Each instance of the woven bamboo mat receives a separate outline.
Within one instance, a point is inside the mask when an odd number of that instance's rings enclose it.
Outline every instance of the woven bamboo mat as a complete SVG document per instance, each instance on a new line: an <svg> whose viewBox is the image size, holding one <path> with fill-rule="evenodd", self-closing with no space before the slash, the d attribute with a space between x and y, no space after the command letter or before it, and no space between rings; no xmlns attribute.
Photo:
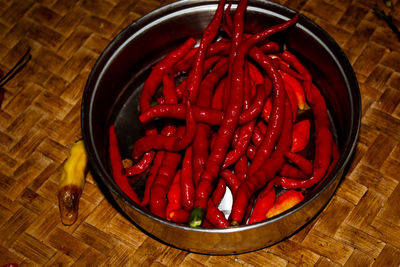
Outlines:
<svg viewBox="0 0 400 267"><path fill-rule="evenodd" d="M56 194L62 166L74 141L81 137L80 124L81 95L88 75L96 59L111 39L134 20L168 2L153 0L129 1L110 0L106 1L80 0L0 0L0 69L8 71L30 46L32 58L26 67L5 86L5 97L0 113L0 265L13 262L21 265L48 266L91 265L123 266L127 265L160 266L230 266L234 265L257 266L342 266L400 266L400 42L383 21L377 19L371 10L377 5L383 8L383 1L283 0L279 2L303 13L327 30L344 50L353 66L358 78L362 95L362 125L356 152L349 170L333 198L317 219L291 238L271 247L255 252L232 256L209 256L190 253L169 247L149 237L137 229L119 213L105 198L89 173L80 203L78 220L72 227L64 227L60 221ZM395 5L391 12L395 24L400 27L400 4Z"/></svg>

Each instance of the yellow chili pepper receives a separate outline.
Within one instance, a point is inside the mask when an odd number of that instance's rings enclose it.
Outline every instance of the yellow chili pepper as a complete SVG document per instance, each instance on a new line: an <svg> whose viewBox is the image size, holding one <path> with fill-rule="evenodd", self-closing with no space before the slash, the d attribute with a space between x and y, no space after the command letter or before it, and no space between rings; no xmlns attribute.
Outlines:
<svg viewBox="0 0 400 267"><path fill-rule="evenodd" d="M78 212L79 200L81 196L85 182L85 178L87 171L87 155L83 141L84 140L79 140L71 148L69 157L65 163L62 171L58 194L60 214L63 225L72 225L76 220L78 216Z"/></svg>

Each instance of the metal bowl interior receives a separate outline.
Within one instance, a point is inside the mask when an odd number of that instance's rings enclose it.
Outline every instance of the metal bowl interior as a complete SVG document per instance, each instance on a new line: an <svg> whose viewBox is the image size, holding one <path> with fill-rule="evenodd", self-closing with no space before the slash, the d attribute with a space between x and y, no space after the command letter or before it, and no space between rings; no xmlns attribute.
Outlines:
<svg viewBox="0 0 400 267"><path fill-rule="evenodd" d="M107 153L108 142L107 131L109 124L115 124L122 154L126 156L130 154L134 141L142 135L142 128L138 120L138 98L144 81L151 69L152 65L168 52L176 47L189 37L199 37L215 12L217 1L180 1L160 8L134 22L120 33L100 55L87 81L82 102L82 132L94 176L104 185L122 209L142 230L164 242L179 248L195 252L211 254L232 254L256 250L278 242L294 233L317 215L332 196L342 176L345 167L350 160L355 147L360 126L361 108L360 94L356 78L351 66L345 55L335 41L321 28L301 14L295 27L271 38L286 43L289 50L296 54L311 71L314 81L321 90L326 99L341 153L341 157L337 165L321 186L307 193L306 198L301 204L269 220L252 225L220 229L191 228L169 222L154 216L135 204L117 187L112 178ZM250 1L247 9L245 29L249 32L255 32L293 17L296 12L279 4L260 0ZM139 182L134 186L139 195L143 193L143 183ZM236 9L236 4L232 4L232 12Z"/></svg>

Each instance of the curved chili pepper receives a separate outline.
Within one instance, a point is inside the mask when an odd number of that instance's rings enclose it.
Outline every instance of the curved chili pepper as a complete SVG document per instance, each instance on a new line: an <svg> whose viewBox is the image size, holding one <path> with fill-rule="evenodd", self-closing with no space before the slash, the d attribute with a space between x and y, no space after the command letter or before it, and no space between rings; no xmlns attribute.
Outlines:
<svg viewBox="0 0 400 267"><path fill-rule="evenodd" d="M248 176L245 181L242 182L235 195L235 196L230 217L231 225L237 225L241 223L245 214L249 201L255 192L264 186L270 180L274 179L276 175L285 163L285 161L283 153L290 150L292 123L292 113L289 101L285 101L285 107L284 118L290 118L288 119L284 119L284 124L283 126L285 130L281 134L276 148L268 159L267 158L262 166L253 176Z"/></svg>
<svg viewBox="0 0 400 267"><path fill-rule="evenodd" d="M261 144L256 150L256 154L252 162L249 166L248 172L248 176L253 175L263 164L266 158L269 158L273 150L281 132L283 123L285 100L286 99L284 85L281 77L278 71L272 63L270 58L264 54L258 49L254 47L250 52L250 56L267 72L272 81L273 85L272 106L271 115L266 135Z"/></svg>
<svg viewBox="0 0 400 267"><path fill-rule="evenodd" d="M226 168L231 165L235 163L240 157L244 155L250 142L252 137L255 124L255 120L254 120L239 128L241 129L239 134L238 141L234 147L234 149L228 152L226 156L225 160L222 166L222 168Z"/></svg>
<svg viewBox="0 0 400 267"><path fill-rule="evenodd" d="M193 140L196 132L196 121L195 121L191 106L190 101L187 101L186 116L186 130L183 138L179 138L175 136L155 135L147 135L141 138L136 141L133 148L132 157L136 159L140 157L144 153L153 149L162 149L175 152L180 151L188 147Z"/></svg>
<svg viewBox="0 0 400 267"><path fill-rule="evenodd" d="M220 228L226 228L230 226L229 222L228 221L225 217L224 213L221 211L215 206L214 205L211 199L208 200L206 215L205 214L205 218L215 227Z"/></svg>
<svg viewBox="0 0 400 267"><path fill-rule="evenodd" d="M207 49L212 42L216 35L220 26L224 11L225 0L221 0L218 4L217 10L214 14L213 18L207 27L204 31L198 48L192 68L189 73L187 80L188 80L186 90L188 94L189 99L194 103L196 102L198 92L203 74L203 65L205 58Z"/></svg>
<svg viewBox="0 0 400 267"><path fill-rule="evenodd" d="M275 54L273 57L273 61L278 69L301 81L305 80L304 79L304 77L291 68L290 67L290 66L277 56Z"/></svg>
<svg viewBox="0 0 400 267"><path fill-rule="evenodd" d="M298 101L295 93L293 89L289 83L287 82L287 78L280 70L279 73L281 75L284 86L285 91L291 105L293 114L293 120L297 119L296 118L298 107Z"/></svg>
<svg viewBox="0 0 400 267"><path fill-rule="evenodd" d="M151 106L151 102L153 97L163 78L163 74L171 68L175 64L196 44L196 40L193 38L189 38L186 42L179 47L168 54L153 67L151 72L149 76L144 83L142 91L140 97L140 108L141 112L148 110Z"/></svg>
<svg viewBox="0 0 400 267"><path fill-rule="evenodd" d="M298 106L298 108L303 111L306 105L305 94L303 88L298 80L284 71L280 71L281 75L283 79L290 87L293 90L297 100Z"/></svg>
<svg viewBox="0 0 400 267"><path fill-rule="evenodd" d="M265 54L270 53L276 53L280 51L281 49L280 45L276 42L270 41L264 44L259 47Z"/></svg>
<svg viewBox="0 0 400 267"><path fill-rule="evenodd" d="M253 143L256 147L260 145L262 142L267 131L267 127L263 121L261 120L259 121L258 121L256 126L253 132L252 141Z"/></svg>
<svg viewBox="0 0 400 267"><path fill-rule="evenodd" d="M234 172L236 176L241 182L246 179L246 175L247 171L248 161L246 155L242 155L244 156L240 157L238 161L237 160L234 166Z"/></svg>
<svg viewBox="0 0 400 267"><path fill-rule="evenodd" d="M192 158L192 146L191 146L186 149L185 154L182 161L182 169L180 182L181 188L181 203L184 208L189 210L193 207L195 190L193 179Z"/></svg>
<svg viewBox="0 0 400 267"><path fill-rule="evenodd" d="M289 178L298 179L305 179L310 176L308 175L307 175L299 169L296 167L288 163L285 163L282 168L279 172L280 176Z"/></svg>
<svg viewBox="0 0 400 267"><path fill-rule="evenodd" d="M267 213L274 204L276 195L276 193L272 183L270 182L260 193L257 198L252 212L249 218L248 223L249 224L253 224L267 219Z"/></svg>
<svg viewBox="0 0 400 267"><path fill-rule="evenodd" d="M315 129L315 152L313 164L313 172L310 178L301 181L292 179L284 178L278 179L277 184L285 188L307 188L311 187L324 177L331 161L333 136L330 130L330 124L325 101L318 89L312 84L311 91L314 103L311 104L311 108L313 112Z"/></svg>
<svg viewBox="0 0 400 267"><path fill-rule="evenodd" d="M213 56L208 58L207 58L204 63L204 72L208 71L213 66L214 66L216 62L217 62L222 58L219 56ZM176 91L177 97L179 100L182 99L183 95L186 90L187 84L187 79L185 79L176 87ZM189 65L188 69L190 67Z"/></svg>
<svg viewBox="0 0 400 267"><path fill-rule="evenodd" d="M332 160L330 165L328 169L327 170L325 177L319 181L319 182L315 187L313 190L314 191L317 187L318 189L319 185L323 183L323 182L326 178L333 170L337 163L340 158L340 152L338 147L334 141L332 143Z"/></svg>
<svg viewBox="0 0 400 267"><path fill-rule="evenodd" d="M211 199L212 199L212 203L216 206L218 206L220 203L225 194L226 190L226 183L224 179L219 179L216 187L213 192Z"/></svg>
<svg viewBox="0 0 400 267"><path fill-rule="evenodd" d="M302 75L303 79L303 81L302 81L305 94L306 94L307 100L310 103L314 103L314 101L312 98L311 85L312 87L312 79L311 75L307 69L303 66L296 56L291 53L287 50L285 50L280 56L280 58L286 62L297 71Z"/></svg>
<svg viewBox="0 0 400 267"><path fill-rule="evenodd" d="M304 149L307 145L309 141L310 136L311 122L308 120L301 120L294 124L293 128L291 152L298 152Z"/></svg>
<svg viewBox="0 0 400 267"><path fill-rule="evenodd" d="M228 55L230 48L230 42L229 42L224 39L221 39L216 42L212 44L211 43L206 52L206 58L204 63L204 67L208 65L206 63L209 58L213 58L217 56L224 56ZM199 47L194 47L188 54L189 56L184 58L183 60L179 62L173 67L173 71L172 72L177 74L178 75L182 73L187 72L193 65L194 59L195 61L195 56Z"/></svg>
<svg viewBox="0 0 400 267"><path fill-rule="evenodd" d="M144 206L148 205L150 197L150 190L156 176L157 176L158 172L159 169L165 156L165 151L161 150L157 151L153 161L153 163L147 176L146 182L145 185L145 189L143 197L141 202L142 206Z"/></svg>
<svg viewBox="0 0 400 267"><path fill-rule="evenodd" d="M133 176L142 173L149 168L151 164L153 161L155 152L153 151L148 152L150 153L145 153L140 160L140 161L133 165L129 167L122 169L122 174L128 176Z"/></svg>
<svg viewBox="0 0 400 267"><path fill-rule="evenodd" d="M163 74L167 72L196 44L196 40L193 38L189 38L179 47L168 54L153 67L151 72L148 78L144 82L142 91L140 96L139 103L141 112L148 110L151 106L151 102L154 95L162 80ZM154 125L149 125L149 124L145 126L145 135L153 135L157 134L157 130ZM144 158L139 162L148 162L153 159L156 153L150 152L146 152Z"/></svg>
<svg viewBox="0 0 400 267"><path fill-rule="evenodd" d="M250 107L242 112L239 117L239 124L245 124L253 120L262 112L263 106L265 102L266 96L265 91L265 87L262 85L257 85L256 88L256 94Z"/></svg>
<svg viewBox="0 0 400 267"><path fill-rule="evenodd" d="M113 176L115 182L120 189L131 199L137 204L141 205L140 201L136 193L133 189L129 183L128 177L122 173L123 166L121 156L119 150L117 137L114 125L109 126L109 155Z"/></svg>
<svg viewBox="0 0 400 267"><path fill-rule="evenodd" d="M307 175L311 175L313 171L313 167L312 162L300 155L292 152L285 152L284 156L288 159L295 165L303 172Z"/></svg>
<svg viewBox="0 0 400 267"><path fill-rule="evenodd" d="M221 171L219 175L223 178L230 189L232 193L232 195L235 195L236 192L239 187L241 182L232 171L228 169L225 169Z"/></svg>

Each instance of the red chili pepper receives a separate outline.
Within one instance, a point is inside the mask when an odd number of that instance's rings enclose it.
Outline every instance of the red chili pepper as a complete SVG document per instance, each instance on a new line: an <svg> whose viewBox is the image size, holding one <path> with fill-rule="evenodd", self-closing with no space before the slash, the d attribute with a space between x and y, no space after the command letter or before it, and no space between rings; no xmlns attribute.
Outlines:
<svg viewBox="0 0 400 267"><path fill-rule="evenodd" d="M257 118L257 116L261 113L266 99L265 88L263 85L257 85L256 88L256 94L250 107L242 112L239 117L239 124L246 124L251 121Z"/></svg>
<svg viewBox="0 0 400 267"><path fill-rule="evenodd" d="M307 188L311 187L320 181L326 173L331 161L333 136L330 130L330 124L325 101L320 92L313 84L311 90L312 95L311 97L314 102L311 106L313 112L315 129L315 152L313 164L313 172L310 178L301 181L287 178L282 178L277 181L277 184L285 188Z"/></svg>
<svg viewBox="0 0 400 267"><path fill-rule="evenodd" d="M281 75L284 86L285 91L291 105L293 114L293 120L297 119L296 118L298 107L298 101L295 93L293 89L289 83L287 82L286 77L284 74L283 76L281 71L279 71L280 75Z"/></svg>
<svg viewBox="0 0 400 267"><path fill-rule="evenodd" d="M177 168L180 161L181 157L179 153L171 152L166 152L164 159L160 167L158 174L155 179L152 185L150 192L150 202L149 200L150 207L150 211L155 215L165 218L165 211L167 204L167 193L175 174Z"/></svg>
<svg viewBox="0 0 400 267"><path fill-rule="evenodd" d="M249 69L247 61L246 62L244 68L244 83L243 90L244 94L243 101L243 110L247 110L249 107L251 102L252 96L252 92L253 90L255 95L255 90L252 84L250 77Z"/></svg>
<svg viewBox="0 0 400 267"><path fill-rule="evenodd" d="M186 130L184 135L181 139L175 136L155 135L147 135L139 139L135 142L132 154L133 158L137 159L144 153L151 150L156 149L163 149L169 151L175 152L180 151L188 147L192 142L194 138L196 131L196 123L191 106L190 101L187 101L186 116Z"/></svg>
<svg viewBox="0 0 400 267"><path fill-rule="evenodd" d="M128 177L122 173L123 166L121 156L119 150L117 137L114 125L109 126L109 155L113 176L115 182L120 189L131 199L136 203L140 205L140 201L136 193L133 189L129 183Z"/></svg>
<svg viewBox="0 0 400 267"><path fill-rule="evenodd" d="M198 92L203 74L203 66L206 54L207 49L212 42L218 32L221 22L223 15L224 10L225 0L221 0L218 4L218 6L213 18L210 23L204 31L199 45L191 71L189 72L187 86L186 90L188 94L189 99L194 103L196 102Z"/></svg>
<svg viewBox="0 0 400 267"><path fill-rule="evenodd" d="M152 107L146 112L142 113L139 117L139 120L143 123L147 123L151 120L155 118L164 118L185 119L186 109L185 105L181 104L170 105L168 104L160 104ZM247 123L252 120L256 118L261 112L265 112L263 109L265 98L265 91L263 90L263 86L259 85L257 88L257 92L250 107L239 115L239 119L238 123L241 125ZM206 108L202 108L198 106L193 105L192 108L195 121L199 123L205 123L209 125L221 125L224 118L224 114L221 110Z"/></svg>
<svg viewBox="0 0 400 267"><path fill-rule="evenodd" d="M167 104L171 104L179 102L178 101L175 85L175 81L173 77L168 73L167 73L163 75L163 81L162 79L163 86L163 90L162 90L164 98L165 99Z"/></svg>
<svg viewBox="0 0 400 267"><path fill-rule="evenodd" d="M257 147L261 144L263 140L267 130L267 126L265 124L261 119L260 121L258 121L256 126L253 132L252 140L253 144Z"/></svg>
<svg viewBox="0 0 400 267"><path fill-rule="evenodd" d="M310 176L308 175L307 175L299 169L296 167L288 163L285 163L282 168L279 172L280 176L289 178L298 179L305 179Z"/></svg>
<svg viewBox="0 0 400 267"><path fill-rule="evenodd" d="M211 56L213 57L206 58L204 64L203 68L203 72L205 73L211 69L217 62L221 60L222 57L220 56ZM176 89L177 96L179 100L183 98L183 96L186 91L186 89L188 81L186 78Z"/></svg>
<svg viewBox="0 0 400 267"><path fill-rule="evenodd" d="M299 191L293 190L289 190L278 196L275 203L269 210L266 215L268 219L269 218L273 217L293 207L302 201L304 198L303 194Z"/></svg>
<svg viewBox="0 0 400 267"><path fill-rule="evenodd" d="M249 218L248 223L249 224L253 224L267 219L267 213L271 208L274 205L276 193L272 183L270 182L260 193L258 196L252 212Z"/></svg>
<svg viewBox="0 0 400 267"><path fill-rule="evenodd" d="M290 87L294 92L294 94L296 97L298 105L298 108L303 111L306 105L305 94L302 86L298 80L284 71L280 71L281 75L283 79Z"/></svg>
<svg viewBox="0 0 400 267"><path fill-rule="evenodd" d="M207 66L206 61L211 58L215 58L217 56L224 56L228 55L230 48L230 42L229 42L225 39L221 39L216 42L211 44L210 45L206 52L206 58L203 66ZM172 73L179 75L188 71L193 65L194 59L195 61L195 56L199 47L195 47L189 52L187 57L186 57L175 65L173 68ZM205 73L208 68L204 68L204 73Z"/></svg>
<svg viewBox="0 0 400 267"><path fill-rule="evenodd" d="M213 192L212 197L212 203L216 206L218 206L220 203L225 194L226 190L226 184L225 180L220 178L218 181L217 185Z"/></svg>
<svg viewBox="0 0 400 267"><path fill-rule="evenodd" d="M260 189L263 188L268 181L274 179L276 175L285 163L285 161L283 153L290 150L292 126L292 114L290 105L288 101L285 101L285 107L284 118L290 118L288 119L284 119L284 123L283 127L286 131L282 131L277 144L277 148L273 151L272 156L265 160L265 161L261 168L253 175L246 178L241 184L235 195L231 213L231 225L237 225L241 223L245 214L249 202L255 192Z"/></svg>
<svg viewBox="0 0 400 267"><path fill-rule="evenodd" d="M324 178L320 180L318 184L316 185L314 190L319 187L319 185L323 183L323 182L326 178L333 170L337 163L340 158L340 152L338 147L334 141L332 143L332 161L328 169Z"/></svg>
<svg viewBox="0 0 400 267"><path fill-rule="evenodd" d="M149 76L145 81L143 87L140 97L139 103L141 112L144 112L150 108L151 106L152 99L154 95L162 80L163 74L169 71L172 67L175 64L196 44L196 40L193 38L189 38L186 42L179 47L168 54L153 67L151 72ZM154 135L158 133L154 125L148 123L145 127L145 131L146 135ZM139 162L148 162L152 160L156 153L150 152L146 152L144 158Z"/></svg>
<svg viewBox="0 0 400 267"><path fill-rule="evenodd" d="M156 176L157 176L158 172L159 169L165 156L165 151L161 150L159 152L158 150L153 161L153 163L147 176L144 194L141 203L144 206L148 205L150 197L150 190Z"/></svg>
<svg viewBox="0 0 400 267"><path fill-rule="evenodd" d="M300 74L298 73L294 70L286 63L280 58L276 55L273 55L273 61L278 69L301 81L305 80L304 79L304 77Z"/></svg>
<svg viewBox="0 0 400 267"><path fill-rule="evenodd" d="M197 129L193 143L193 153L192 157L193 175L196 186L200 180L200 176L204 169L205 164L209 154L209 147L210 141L209 141L211 134L211 129L209 125L201 123L198 123ZM213 90L218 83L225 74L227 70L227 59L221 59L212 71L206 75L200 86L201 92L197 100L197 104L198 106L207 108L211 106L211 102Z"/></svg>
<svg viewBox="0 0 400 267"><path fill-rule="evenodd" d="M272 108L272 97L268 97L264 105L262 112L262 118L267 122L269 122Z"/></svg>
<svg viewBox="0 0 400 267"><path fill-rule="evenodd" d="M232 18L230 14L231 10L231 6L232 4L233 3L229 2L227 8L225 9L224 16L226 25L229 30L230 34L232 31L233 27L233 23Z"/></svg>
<svg viewBox="0 0 400 267"><path fill-rule="evenodd" d="M235 163L234 168L234 172L236 176L241 182L245 180L246 179L246 175L247 171L248 161L246 155L243 155L243 156L239 158L239 160Z"/></svg>
<svg viewBox="0 0 400 267"><path fill-rule="evenodd" d="M303 79L303 81L302 81L305 94L306 94L307 100L310 103L314 103L312 96L311 90L312 78L309 72L308 71L294 55L287 50L286 50L281 54L280 58L286 62L297 71L302 75Z"/></svg>
<svg viewBox="0 0 400 267"><path fill-rule="evenodd" d="M250 142L252 137L255 124L255 120L254 120L239 128L241 129L239 135L238 141L235 146L234 144L234 149L228 152L226 156L225 160L222 166L222 168L226 168L231 165L235 163L240 157L244 155Z"/></svg>
<svg viewBox="0 0 400 267"><path fill-rule="evenodd" d="M244 16L247 5L248 0L241 0L238 4L234 14L231 29L232 36L231 45L229 56L229 63L228 78L225 84L224 96L225 94L223 109L226 110L229 104L231 98L232 82L233 66L238 52L239 46L242 41L243 37L244 25Z"/></svg>
<svg viewBox="0 0 400 267"><path fill-rule="evenodd" d="M171 52L167 55L152 68L152 71L149 76L144 83L140 98L140 108L141 112L145 112L147 110L151 107L151 102L154 95L162 80L164 73L168 71L174 65L196 44L196 40L193 38L189 38L185 43L175 50Z"/></svg>
<svg viewBox="0 0 400 267"><path fill-rule="evenodd" d="M313 166L312 162L300 155L292 152L285 152L284 156L288 159L295 165L303 172L307 175L311 175L313 171Z"/></svg>
<svg viewBox="0 0 400 267"><path fill-rule="evenodd" d="M168 213L167 219L173 222L178 223L187 223L189 220L190 212L186 210L182 209L175 209L177 210L173 210Z"/></svg>
<svg viewBox="0 0 400 267"><path fill-rule="evenodd" d="M214 205L211 199L209 199L207 203L207 209L205 217L214 227L221 228L226 228L230 226L229 222L228 221L225 217L224 213L221 211L215 206Z"/></svg>
<svg viewBox="0 0 400 267"><path fill-rule="evenodd" d="M284 85L280 75L278 71L272 63L270 58L264 54L257 48L253 48L250 52L250 56L255 59L258 64L267 72L272 81L273 85L272 106L271 115L266 135L261 144L256 150L256 154L252 162L249 166L248 172L248 176L252 175L264 164L265 159L269 158L272 152L279 137L279 135L282 129L284 114L285 98L286 100Z"/></svg>
<svg viewBox="0 0 400 267"><path fill-rule="evenodd" d="M168 219L170 219L170 212L174 210L177 210L182 208L181 201L181 187L180 183L181 177L181 170L178 170L176 173L168 190L167 197L166 215L164 216Z"/></svg>
<svg viewBox="0 0 400 267"><path fill-rule="evenodd" d="M178 166L181 160L181 156L179 153L171 152L166 152L157 174L151 186L150 193L150 200L149 202L150 210L153 214L163 218L165 218L165 211L167 204L167 194L175 174ZM165 126L161 133L167 136L171 136L175 135L179 137L183 135L184 128L179 126L177 130L175 126Z"/></svg>
<svg viewBox="0 0 400 267"><path fill-rule="evenodd" d="M189 210L193 207L195 190L193 178L192 157L192 146L191 146L186 149L185 154L183 158L182 164L181 181L180 179L181 189L181 199L182 205L185 209Z"/></svg>
<svg viewBox="0 0 400 267"><path fill-rule="evenodd" d="M264 77L260 71L254 64L250 63L248 63L250 77L252 82L256 85L260 84L263 85L264 83Z"/></svg>
<svg viewBox="0 0 400 267"><path fill-rule="evenodd" d="M147 153L146 152L140 160L140 161L133 165L129 167L122 169L122 174L126 175L127 176L133 176L142 173L148 169L153 161L155 152L154 151L150 151L152 152Z"/></svg>
<svg viewBox="0 0 400 267"><path fill-rule="evenodd" d="M241 182L232 171L228 169L225 169L220 172L220 176L223 178L230 189L232 193L234 196Z"/></svg>
<svg viewBox="0 0 400 267"><path fill-rule="evenodd" d="M311 122L308 120L302 120L298 122L293 126L292 143L291 152L298 152L304 149L307 145L309 141L310 136Z"/></svg>
<svg viewBox="0 0 400 267"><path fill-rule="evenodd" d="M246 155L251 162L254 158L256 153L257 147L255 145L251 144L250 144L247 149L246 151ZM247 177L247 174L246 175Z"/></svg>
<svg viewBox="0 0 400 267"><path fill-rule="evenodd" d="M206 161L209 155L209 148L210 144L211 130L209 126L205 124L199 123L196 133L195 138L192 145L193 147L192 161L193 175L193 180L195 185L197 186L199 182L201 173L203 172Z"/></svg>
<svg viewBox="0 0 400 267"><path fill-rule="evenodd" d="M218 85L213 95L211 104L211 108L214 109L218 110L222 110L223 106L223 100L224 94L223 96L226 79L225 77Z"/></svg>

